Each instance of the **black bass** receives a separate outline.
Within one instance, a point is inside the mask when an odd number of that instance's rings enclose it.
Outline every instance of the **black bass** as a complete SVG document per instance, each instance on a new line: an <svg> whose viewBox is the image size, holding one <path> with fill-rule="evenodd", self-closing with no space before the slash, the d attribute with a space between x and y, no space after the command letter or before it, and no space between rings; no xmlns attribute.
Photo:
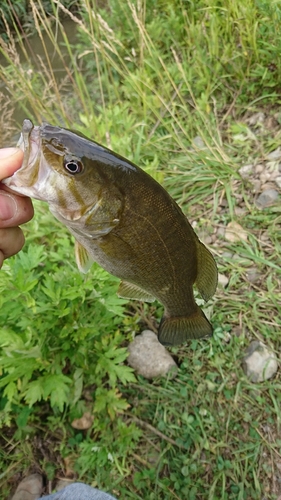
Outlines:
<svg viewBox="0 0 281 500"><path fill-rule="evenodd" d="M205 301L214 295L217 284L217 270L215 262L211 254L198 238L180 208L163 187L136 165L106 148L72 131L45 123L35 127L30 120L24 120L21 138L18 145L24 152L23 166L14 175L4 181L5 185L18 193L48 202L51 211L56 218L68 227L76 241L75 251L78 268L85 273L95 261L106 270L121 279L118 293L121 297L146 301L159 300L165 307L158 334L159 341L165 345L176 345L191 339L212 335L212 326L196 303L193 294L194 283Z"/></svg>

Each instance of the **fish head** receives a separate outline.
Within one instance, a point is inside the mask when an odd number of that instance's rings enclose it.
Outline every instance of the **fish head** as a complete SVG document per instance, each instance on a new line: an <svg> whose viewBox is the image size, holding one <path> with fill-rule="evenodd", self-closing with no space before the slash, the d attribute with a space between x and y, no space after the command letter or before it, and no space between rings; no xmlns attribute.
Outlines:
<svg viewBox="0 0 281 500"><path fill-rule="evenodd" d="M48 202L51 212L62 222L71 229L84 232L88 231L91 238L96 234L106 234L119 220L119 213L122 202L120 192L113 186L108 190L110 182L102 168L104 151L102 147L83 136L63 128L44 123L40 126L34 126L32 122L26 119L23 123L22 133L18 145L24 152L23 162L21 168L3 182L8 188L19 193L39 200Z"/></svg>

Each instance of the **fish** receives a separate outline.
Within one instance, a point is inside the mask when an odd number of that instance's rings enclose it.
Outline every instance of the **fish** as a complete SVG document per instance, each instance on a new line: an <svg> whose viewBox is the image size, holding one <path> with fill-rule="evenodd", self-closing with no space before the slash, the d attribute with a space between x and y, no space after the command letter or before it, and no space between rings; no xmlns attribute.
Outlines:
<svg viewBox="0 0 281 500"><path fill-rule="evenodd" d="M217 266L211 253L199 239L179 206L162 186L142 169L118 154L75 131L45 123L35 127L30 119L25 119L18 145L24 152L23 165L10 177L3 181L8 188L20 194L48 202L51 213L68 228L75 238L75 254L78 267L81 272L87 272L94 261L121 281L117 292L120 297L151 302L156 299L164 305L164 312L158 328L158 339L161 344L171 346L185 343L190 339L197 339L212 336L213 327L194 299L194 284L205 302L214 295L217 285Z"/></svg>

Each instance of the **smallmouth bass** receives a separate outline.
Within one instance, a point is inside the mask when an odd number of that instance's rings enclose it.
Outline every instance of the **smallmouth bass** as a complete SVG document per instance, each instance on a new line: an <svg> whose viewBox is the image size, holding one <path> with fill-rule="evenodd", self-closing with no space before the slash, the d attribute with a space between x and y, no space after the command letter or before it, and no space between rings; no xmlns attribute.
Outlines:
<svg viewBox="0 0 281 500"><path fill-rule="evenodd" d="M158 339L163 345L176 345L191 339L212 335L212 326L195 301L193 291L194 283L205 301L214 295L217 284L217 269L213 256L198 238L182 211L162 186L141 169L121 156L73 131L45 123L35 127L30 120L24 120L21 137L18 146L24 150L24 160L21 168L2 182L12 190L24 195L48 202L50 210L57 219L66 225L75 238L76 260L80 271L87 272L94 260L107 271L121 279L118 293L121 297L146 301L158 300L165 306L164 314L159 326Z"/></svg>

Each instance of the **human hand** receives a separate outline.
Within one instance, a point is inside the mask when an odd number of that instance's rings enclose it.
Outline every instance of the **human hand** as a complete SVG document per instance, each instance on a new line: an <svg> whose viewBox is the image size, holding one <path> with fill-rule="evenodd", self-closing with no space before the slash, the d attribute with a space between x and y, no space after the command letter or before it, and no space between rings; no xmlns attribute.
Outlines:
<svg viewBox="0 0 281 500"><path fill-rule="evenodd" d="M14 193L8 188L0 182L0 269L2 266L3 260L19 252L23 246L24 242L24 237L22 231L18 225L29 221L33 216L33 207L30 198L24 197ZM0 181L5 178L11 176L14 172L20 168L23 160L23 152L18 148L2 148L0 151Z"/></svg>

